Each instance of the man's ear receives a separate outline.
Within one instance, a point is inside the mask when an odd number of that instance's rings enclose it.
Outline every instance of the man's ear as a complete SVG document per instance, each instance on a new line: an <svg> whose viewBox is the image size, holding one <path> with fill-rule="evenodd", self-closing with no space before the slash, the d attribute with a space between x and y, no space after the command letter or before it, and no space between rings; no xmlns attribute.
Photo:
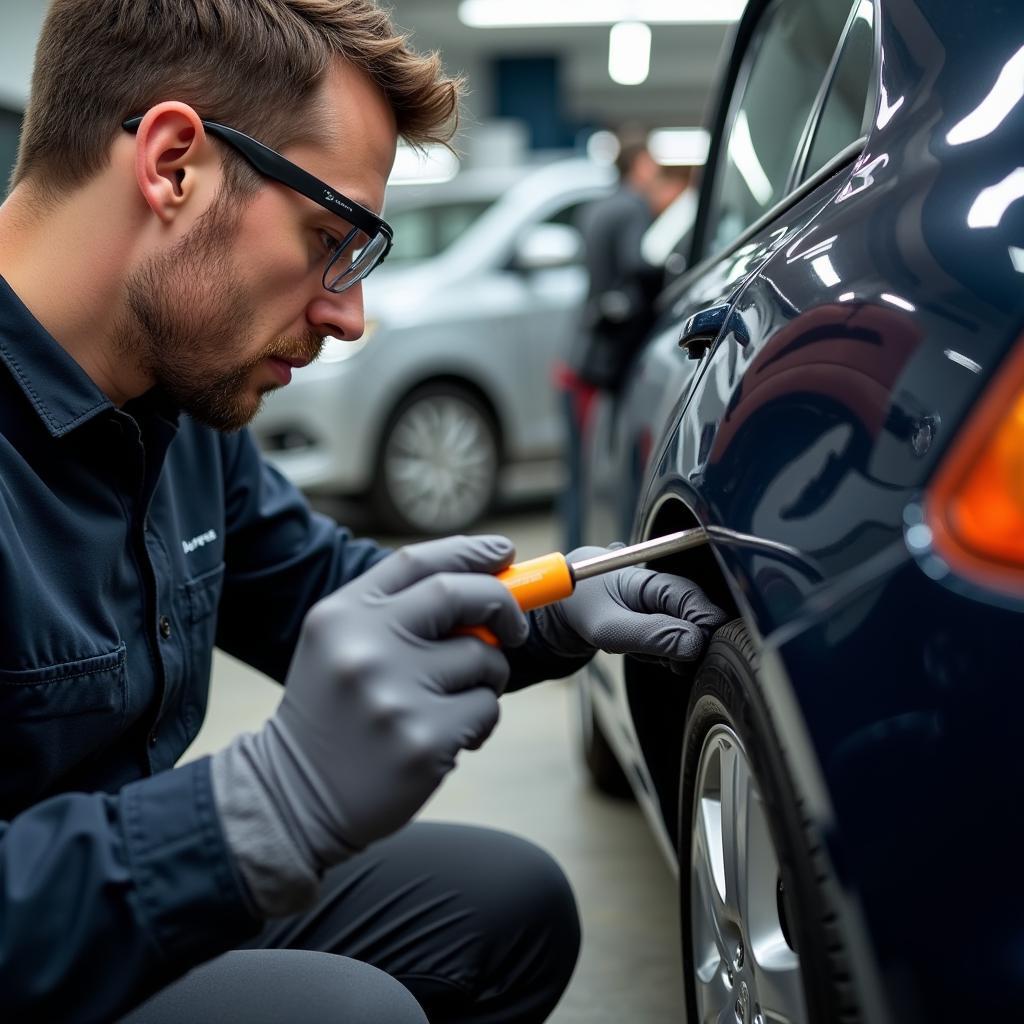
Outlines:
<svg viewBox="0 0 1024 1024"><path fill-rule="evenodd" d="M204 127L199 116L191 106L177 101L167 101L154 106L144 116L136 132L135 175L141 194L154 213L165 223L170 223L195 193L206 175L212 172L220 173L219 160L214 160Z"/></svg>

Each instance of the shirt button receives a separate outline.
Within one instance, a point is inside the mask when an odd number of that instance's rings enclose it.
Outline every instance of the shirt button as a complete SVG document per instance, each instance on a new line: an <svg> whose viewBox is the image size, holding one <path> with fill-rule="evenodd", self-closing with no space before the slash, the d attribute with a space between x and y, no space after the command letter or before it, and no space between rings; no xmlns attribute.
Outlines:
<svg viewBox="0 0 1024 1024"><path fill-rule="evenodd" d="M157 743L158 739L157 733L155 730L149 734L148 738L148 742L150 747L155 747Z"/></svg>
<svg viewBox="0 0 1024 1024"><path fill-rule="evenodd" d="M165 615L160 617L159 622L159 632L161 637L165 640L169 639L171 635L171 624L169 618Z"/></svg>

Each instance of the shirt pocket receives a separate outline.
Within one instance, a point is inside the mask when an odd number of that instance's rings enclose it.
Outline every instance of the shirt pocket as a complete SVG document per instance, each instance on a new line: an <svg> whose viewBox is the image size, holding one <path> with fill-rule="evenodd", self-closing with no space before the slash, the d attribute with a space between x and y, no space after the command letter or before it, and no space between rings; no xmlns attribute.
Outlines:
<svg viewBox="0 0 1024 1024"><path fill-rule="evenodd" d="M59 779L73 770L81 761L115 741L124 727L127 696L126 648L123 643L108 653L53 665L23 670L0 669L0 792L4 806L13 798L23 804L52 789Z"/></svg>
<svg viewBox="0 0 1024 1024"><path fill-rule="evenodd" d="M218 611L225 573L224 563L183 584L185 613L187 622L186 681L183 702L183 721L189 742L196 736L205 716L217 625Z"/></svg>

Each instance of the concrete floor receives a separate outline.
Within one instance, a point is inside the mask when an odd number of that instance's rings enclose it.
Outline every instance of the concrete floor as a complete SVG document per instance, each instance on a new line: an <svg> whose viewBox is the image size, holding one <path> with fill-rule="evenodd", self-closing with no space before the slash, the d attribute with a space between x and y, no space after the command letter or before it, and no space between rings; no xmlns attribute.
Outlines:
<svg viewBox="0 0 1024 1024"><path fill-rule="evenodd" d="M636 805L603 798L588 785L575 743L575 699L571 682L546 683L504 698L501 723L481 751L463 754L459 766L424 810L423 817L493 826L527 837L550 852L562 865L576 892L583 922L584 943L574 979L551 1019L552 1024L610 1024L628 1020L642 1024L664 1024L682 1021L678 913L674 880ZM216 657L208 719L185 759L218 749L236 732L255 727L271 713L279 696L276 684L220 652ZM503 532L515 541L520 559L557 548L555 524L550 512L533 512L486 522L480 532Z"/></svg>

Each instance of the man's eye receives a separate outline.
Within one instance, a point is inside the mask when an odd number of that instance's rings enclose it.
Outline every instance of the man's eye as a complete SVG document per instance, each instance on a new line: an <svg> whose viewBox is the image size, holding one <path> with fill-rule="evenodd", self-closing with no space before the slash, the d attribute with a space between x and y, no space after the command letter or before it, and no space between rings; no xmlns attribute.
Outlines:
<svg viewBox="0 0 1024 1024"><path fill-rule="evenodd" d="M322 247L323 247L325 254L330 255L334 253L339 244L339 240L326 231L320 230L318 233Z"/></svg>

